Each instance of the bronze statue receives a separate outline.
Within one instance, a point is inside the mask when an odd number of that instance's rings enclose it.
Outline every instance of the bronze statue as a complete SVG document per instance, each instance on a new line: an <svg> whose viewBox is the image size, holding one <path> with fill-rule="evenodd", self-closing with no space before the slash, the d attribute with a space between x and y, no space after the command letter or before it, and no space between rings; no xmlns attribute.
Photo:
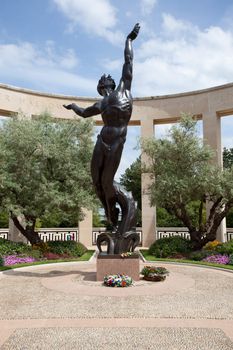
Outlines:
<svg viewBox="0 0 233 350"><path fill-rule="evenodd" d="M103 75L98 83L97 90L103 99L88 108L82 108L73 103L68 105L63 105L67 109L72 110L81 117L86 118L96 115L101 114L104 125L98 137L93 153L91 164L91 173L95 190L104 208L107 219L113 225L115 233L111 235L106 234L100 235L97 244L101 251L100 245L104 241L108 241L108 253L118 253L133 250L138 243L139 239L135 230L135 206L131 195L114 182L114 177L119 165L127 133L127 128L132 112L132 102L131 89L133 62L133 56L132 41L137 37L140 27L137 23L126 38L124 54L124 61L121 78L117 88L115 82L110 75ZM118 225L119 210L116 206L116 202L120 205L122 213L122 219L120 224Z"/></svg>

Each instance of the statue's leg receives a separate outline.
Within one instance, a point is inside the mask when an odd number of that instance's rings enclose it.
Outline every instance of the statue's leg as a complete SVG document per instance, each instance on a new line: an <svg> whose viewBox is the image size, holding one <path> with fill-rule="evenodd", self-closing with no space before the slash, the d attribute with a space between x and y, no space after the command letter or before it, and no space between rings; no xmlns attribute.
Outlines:
<svg viewBox="0 0 233 350"><path fill-rule="evenodd" d="M104 196L106 201L108 213L108 218L115 227L117 224L119 211L116 207L116 203L117 197L115 188L113 184L115 174L118 168L120 162L124 144L124 140L121 138L113 145L111 147L105 154L104 163L104 168L102 173L101 182L102 188L104 192Z"/></svg>
<svg viewBox="0 0 233 350"><path fill-rule="evenodd" d="M91 172L93 184L95 191L103 206L107 216L107 210L108 212L107 205L104 191L103 190L101 182L101 178L103 170L104 158L104 152L100 141L98 137L93 153L91 163Z"/></svg>

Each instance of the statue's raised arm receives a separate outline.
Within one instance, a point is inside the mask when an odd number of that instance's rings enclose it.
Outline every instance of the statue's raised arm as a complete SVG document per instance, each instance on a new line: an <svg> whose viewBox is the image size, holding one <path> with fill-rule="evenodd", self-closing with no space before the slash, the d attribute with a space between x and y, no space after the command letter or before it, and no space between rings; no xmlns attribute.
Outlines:
<svg viewBox="0 0 233 350"><path fill-rule="evenodd" d="M124 63L122 72L122 76L121 80L124 82L125 88L125 89L130 90L131 88L132 77L133 63L133 54L132 41L136 39L138 35L140 28L139 24L137 23L134 27L133 29L128 35L126 39L124 53Z"/></svg>

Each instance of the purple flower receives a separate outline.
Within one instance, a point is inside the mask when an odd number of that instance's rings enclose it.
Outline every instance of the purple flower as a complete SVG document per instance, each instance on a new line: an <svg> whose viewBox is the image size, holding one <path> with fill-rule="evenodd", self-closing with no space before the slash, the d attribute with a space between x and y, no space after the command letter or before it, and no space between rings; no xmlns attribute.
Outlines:
<svg viewBox="0 0 233 350"><path fill-rule="evenodd" d="M230 259L227 255L224 255L218 254L216 255L212 255L207 257L202 260L203 261L211 263L220 264L221 264L225 265L229 263Z"/></svg>
<svg viewBox="0 0 233 350"><path fill-rule="evenodd" d="M33 257L25 257L14 255L9 255L4 257L4 266L9 266L22 263L30 263L36 261Z"/></svg>

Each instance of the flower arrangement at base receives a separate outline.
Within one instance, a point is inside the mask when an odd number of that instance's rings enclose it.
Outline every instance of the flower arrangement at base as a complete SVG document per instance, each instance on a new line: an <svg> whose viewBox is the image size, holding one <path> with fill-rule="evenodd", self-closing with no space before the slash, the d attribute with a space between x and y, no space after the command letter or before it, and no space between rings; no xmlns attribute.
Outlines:
<svg viewBox="0 0 233 350"><path fill-rule="evenodd" d="M115 275L106 275L104 278L104 285L108 286L109 287L127 287L133 284L133 281L131 277L123 274L117 274Z"/></svg>
<svg viewBox="0 0 233 350"><path fill-rule="evenodd" d="M169 271L166 268L162 267L149 266L145 266L142 270L141 273L144 277L142 278L149 281L163 281L165 280L167 275L169 275Z"/></svg>
<svg viewBox="0 0 233 350"><path fill-rule="evenodd" d="M131 256L134 254L131 252L125 252L127 253L122 253L121 256L122 258L126 258Z"/></svg>

